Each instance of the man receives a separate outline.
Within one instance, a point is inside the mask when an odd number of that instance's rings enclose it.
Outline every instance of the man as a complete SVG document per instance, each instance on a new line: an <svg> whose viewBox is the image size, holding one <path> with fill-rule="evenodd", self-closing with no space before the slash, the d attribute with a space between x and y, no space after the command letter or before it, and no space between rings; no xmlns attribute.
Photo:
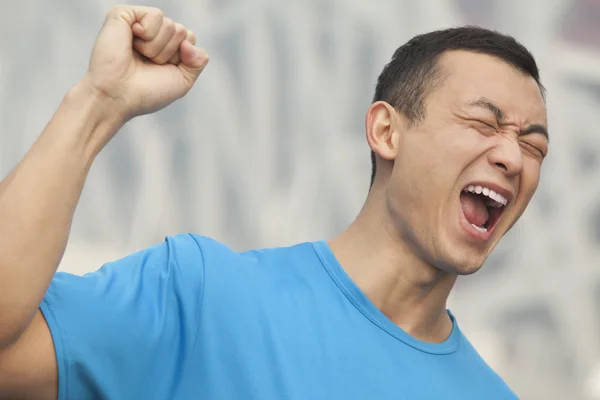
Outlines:
<svg viewBox="0 0 600 400"><path fill-rule="evenodd" d="M56 272L67 241L71 221L87 173L95 157L118 130L131 118L163 108L189 91L209 59L205 52L195 47L193 34L152 8L123 5L110 11L93 51L87 75L69 93L29 153L0 185L0 398L63 399L511 399L517 398L477 354L446 308L446 300L458 276L476 272L505 233L523 213L538 185L542 162L548 151L545 102L536 63L527 50L511 38L479 28L464 27L421 35L398 49L379 77L374 101L366 114L366 139L372 151L373 179L367 202L349 228L333 240L237 253L222 244L198 235L178 235L82 277Z"/></svg>

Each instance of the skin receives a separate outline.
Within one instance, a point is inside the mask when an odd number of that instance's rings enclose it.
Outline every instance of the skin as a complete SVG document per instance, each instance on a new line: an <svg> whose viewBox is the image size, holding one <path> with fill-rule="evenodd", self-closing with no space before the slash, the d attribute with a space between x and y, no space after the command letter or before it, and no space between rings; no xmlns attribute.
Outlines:
<svg viewBox="0 0 600 400"><path fill-rule="evenodd" d="M426 120L415 127L385 103L372 104L366 118L367 141L378 157L378 175L367 202L354 223L345 232L331 241L332 249L350 275L381 310L406 331L423 340L442 341L450 331L444 304L458 274L475 273L505 231L519 218L537 187L542 156L527 152L519 143L530 139L516 135L533 121L545 125L545 107L534 82L500 61L485 56L456 52L442 56L441 63L450 73L445 85L428 96ZM50 123L19 165L0 184L0 357L0 399L57 399L57 370L52 338L39 306L65 250L73 215L89 170L96 156L130 118L156 111L187 94L208 62L208 54L195 47L193 33L163 16L159 9L124 5L110 11L93 50L88 71L83 80L69 91ZM488 243L478 243L461 231L457 221L459 193L466 183L475 178L494 180L510 186L518 194L504 215L500 225ZM506 120L492 128L474 120L480 119L494 126L489 110L464 104L484 96L504 110ZM539 147L547 143L536 134L528 135Z"/></svg>
<svg viewBox="0 0 600 400"><path fill-rule="evenodd" d="M423 341L442 342L450 334L452 325L446 311L446 301L458 276L471 274L479 270L498 242L524 212L538 186L542 162L548 151L546 106L535 80L506 63L491 56L462 51L444 53L438 62L448 75L443 85L428 95L426 103L426 117L419 123L413 124L387 104L381 101L370 106L366 118L366 135L368 143L377 156L377 174L370 194L360 214L345 232L330 241L331 248L350 276L380 310L404 330ZM484 241L474 239L460 223L460 192L472 181L491 182L506 188L514 195L489 239ZM502 113L502 120L498 121L489 104L495 105Z"/></svg>
<svg viewBox="0 0 600 400"><path fill-rule="evenodd" d="M111 10L97 39L85 78L69 91L52 119L22 161L0 184L0 399L57 399L57 367L51 335L39 307L65 250L74 212L89 170L96 156L127 121L136 116L157 111L185 95L192 87L209 60L206 52L194 46L195 38L192 32L168 19L156 8L133 6L119 6Z"/></svg>

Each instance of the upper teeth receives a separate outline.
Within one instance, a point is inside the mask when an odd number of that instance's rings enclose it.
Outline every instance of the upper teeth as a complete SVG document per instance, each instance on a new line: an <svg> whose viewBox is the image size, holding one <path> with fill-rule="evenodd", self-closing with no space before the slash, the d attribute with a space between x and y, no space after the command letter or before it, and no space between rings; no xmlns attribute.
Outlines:
<svg viewBox="0 0 600 400"><path fill-rule="evenodd" d="M505 206L507 203L507 199L500 194L486 187L481 186L469 185L465 190L472 193L481 194L488 197L498 203L494 205L497 207Z"/></svg>

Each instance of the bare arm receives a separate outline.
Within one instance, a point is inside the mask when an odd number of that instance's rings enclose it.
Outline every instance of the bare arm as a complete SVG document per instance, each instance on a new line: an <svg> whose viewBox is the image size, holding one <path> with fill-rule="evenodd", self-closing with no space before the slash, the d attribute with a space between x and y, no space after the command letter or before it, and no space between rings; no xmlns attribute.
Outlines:
<svg viewBox="0 0 600 400"><path fill-rule="evenodd" d="M52 339L47 324L38 308L61 259L66 246L73 215L91 164L100 147L92 138L114 134L121 125L121 121L108 113L100 99L83 83L68 92L52 119L25 157L0 185L0 276L0 399L55 399L57 395L57 369Z"/></svg>
<svg viewBox="0 0 600 400"><path fill-rule="evenodd" d="M86 177L95 157L126 121L138 115L154 112L185 95L192 86L208 61L208 55L202 50L194 47L195 40L191 32L163 16L160 10L148 7L120 6L110 11L94 47L88 72L80 83L70 90L44 131L20 163L0 184L0 399L34 398L38 399L57 398L57 368L51 334L39 308L64 253L73 217Z"/></svg>
<svg viewBox="0 0 600 400"><path fill-rule="evenodd" d="M36 400L53 400L58 398L58 374L57 363L51 333L41 312L37 311L24 332L19 336L18 340L0 352L0 400L23 400L27 399Z"/></svg>
<svg viewBox="0 0 600 400"><path fill-rule="evenodd" d="M104 106L88 87L81 85L71 90L42 134L21 162L0 185L0 272L0 349L13 343L29 324L40 304L61 259L66 246L73 216L87 175L93 160L99 149L93 138L111 135L120 128L122 122L115 118L111 118Z"/></svg>

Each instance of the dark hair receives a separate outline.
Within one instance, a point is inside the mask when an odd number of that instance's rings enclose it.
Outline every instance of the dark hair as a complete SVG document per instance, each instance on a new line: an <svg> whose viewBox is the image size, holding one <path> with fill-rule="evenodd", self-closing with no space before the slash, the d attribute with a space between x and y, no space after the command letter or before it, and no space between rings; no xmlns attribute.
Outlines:
<svg viewBox="0 0 600 400"><path fill-rule="evenodd" d="M453 50L465 50L495 56L535 79L543 95L545 90L540 81L539 71L535 60L531 53L521 44L512 37L498 32L475 26L464 26L448 29L435 31L416 36L395 51L391 60L384 68L378 78L373 101L385 101L407 117L410 122L417 123L423 120L425 116L425 98L434 89L443 83L444 75L438 66L438 59L445 52ZM372 169L371 182L372 187L375 178L376 170L376 160L375 153L371 152Z"/></svg>

